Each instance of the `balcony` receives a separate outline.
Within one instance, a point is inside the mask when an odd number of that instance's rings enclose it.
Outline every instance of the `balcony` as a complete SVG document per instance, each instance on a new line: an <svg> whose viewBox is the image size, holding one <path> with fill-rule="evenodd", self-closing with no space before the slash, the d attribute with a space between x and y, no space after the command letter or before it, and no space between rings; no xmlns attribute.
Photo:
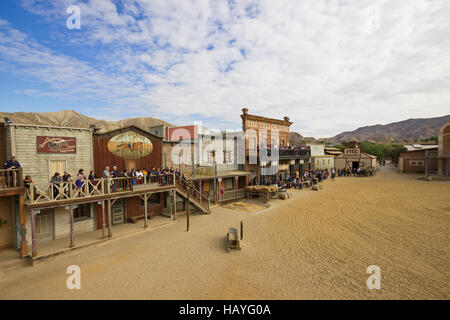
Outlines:
<svg viewBox="0 0 450 320"><path fill-rule="evenodd" d="M17 169L0 169L0 195L4 195L4 196L17 194L21 192L23 187L22 174L22 167Z"/></svg>
<svg viewBox="0 0 450 320"><path fill-rule="evenodd" d="M257 148L259 149L250 149L246 150L246 155L247 157L251 155L257 155L259 159L260 158L267 157L271 157L274 152L278 152L278 155L279 159L301 159L310 157L311 153L310 149L261 149Z"/></svg>
<svg viewBox="0 0 450 320"><path fill-rule="evenodd" d="M79 184L74 181L55 183L49 183L43 186L38 186L33 183L25 184L26 193L25 194L25 204L29 206L54 205L63 205L67 203L94 202L94 201L131 196L151 191L160 191L171 190L175 188L175 174L161 174L157 175L145 176L140 179L133 177L124 177L105 179L103 178L99 179L87 180Z"/></svg>

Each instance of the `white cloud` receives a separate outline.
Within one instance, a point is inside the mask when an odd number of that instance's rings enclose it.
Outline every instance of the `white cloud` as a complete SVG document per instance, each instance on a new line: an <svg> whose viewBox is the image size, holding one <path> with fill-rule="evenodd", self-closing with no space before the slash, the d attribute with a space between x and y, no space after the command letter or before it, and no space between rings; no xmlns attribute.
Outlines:
<svg viewBox="0 0 450 320"><path fill-rule="evenodd" d="M74 44L92 50L93 59L70 57L48 49L32 39L0 21L1 30L0 61L27 66L25 73L51 85L53 94L69 97L93 96L106 102L96 111L124 118L130 110L171 121L193 121L200 115L210 120L208 126L239 124L240 109L245 105L254 113L281 118L287 114L294 122L293 129L307 136L325 137L373 123L387 123L413 117L439 116L448 113L450 75L449 2L416 0L382 1L361 1L291 0L238 1L122 0L119 7L109 0L81 2L82 33L60 30L67 38L72 35ZM65 21L64 9L74 1L67 0L49 1L25 0L23 8L50 21Z"/></svg>

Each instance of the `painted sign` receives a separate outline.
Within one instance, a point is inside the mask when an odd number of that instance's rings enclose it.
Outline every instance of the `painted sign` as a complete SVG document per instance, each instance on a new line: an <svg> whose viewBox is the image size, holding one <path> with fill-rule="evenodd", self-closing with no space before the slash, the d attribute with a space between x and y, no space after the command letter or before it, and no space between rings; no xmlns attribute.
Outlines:
<svg viewBox="0 0 450 320"><path fill-rule="evenodd" d="M133 131L127 131L111 138L108 142L107 147L110 152L119 157L126 159L138 159L145 156L149 155L153 150L153 146L151 142L148 138L137 133Z"/></svg>
<svg viewBox="0 0 450 320"><path fill-rule="evenodd" d="M76 138L70 137L57 137L37 136L37 153L43 153L72 154L76 154Z"/></svg>
<svg viewBox="0 0 450 320"><path fill-rule="evenodd" d="M344 149L344 154L345 158L360 158L361 154L361 149L359 148L348 148Z"/></svg>

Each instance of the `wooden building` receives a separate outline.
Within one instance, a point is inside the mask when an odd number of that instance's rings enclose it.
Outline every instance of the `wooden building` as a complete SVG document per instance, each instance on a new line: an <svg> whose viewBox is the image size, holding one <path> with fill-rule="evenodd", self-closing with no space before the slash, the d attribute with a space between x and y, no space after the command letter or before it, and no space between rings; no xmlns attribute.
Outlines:
<svg viewBox="0 0 450 320"><path fill-rule="evenodd" d="M357 143L357 141L351 141L349 148L344 149L343 153L335 157L335 161L334 161L336 169L343 169L348 168L353 171L359 168L368 168L372 167L376 171L377 164L377 160L376 156L375 156L362 152Z"/></svg>
<svg viewBox="0 0 450 320"><path fill-rule="evenodd" d="M292 124L287 116L282 120L248 114L248 108L243 108L241 116L242 122L242 127L245 134L245 158L244 171L251 172L250 180L254 180L258 183L264 183L266 177L263 173L263 168L274 168L271 171L284 175L288 174L293 176L309 169L310 157L310 149L299 150L289 149L289 145L290 127ZM272 158L277 159L265 161L265 158L269 159Z"/></svg>
<svg viewBox="0 0 450 320"><path fill-rule="evenodd" d="M95 171L98 176L102 176L103 172L108 165L111 171L115 165L121 176L124 170L130 171L132 168L135 172L139 169L151 170L152 166L156 169L162 169L162 164L163 139L148 132L134 126L130 126L109 132L94 135L93 143L94 147L94 163ZM138 197L129 197L131 198L121 199L115 202L112 208L112 224L124 223L131 218L144 215L144 204L142 199ZM150 215L161 215L165 207L167 208L166 193L154 193L148 199L148 211ZM101 229L102 225L101 219L97 219L95 229ZM101 213L102 207L98 204L95 209L96 213Z"/></svg>
<svg viewBox="0 0 450 320"><path fill-rule="evenodd" d="M398 164L398 172L403 173L418 173L437 174L437 158L430 158L428 161L426 156L437 152L438 148L436 147L434 148L429 148L421 150L414 150L400 153Z"/></svg>
<svg viewBox="0 0 450 320"><path fill-rule="evenodd" d="M20 174L16 178L17 185L23 187L8 199L9 206L3 206L1 211L3 216L9 212L9 221L8 228L13 227L13 242L7 244L21 250L23 255L26 251L27 244L31 243L31 233L25 231L31 228L31 221L30 210L25 215L24 199L25 191L22 180L27 176L31 176L35 187L40 190L46 190L51 177L56 171L62 175L66 170L74 176L80 167L88 171L93 168L92 139L92 130L85 128L74 128L6 123L1 125L0 132L0 153L2 159L11 159L12 156L16 156L21 166ZM69 232L67 221L67 211L62 207L43 208L36 216L36 238L41 241L52 240L68 236ZM76 208L74 229L78 232L92 231L94 227L91 206ZM3 172L3 181L6 176ZM12 192L10 187L8 193Z"/></svg>
<svg viewBox="0 0 450 320"><path fill-rule="evenodd" d="M444 176L446 177L450 177L450 122L445 123L440 129L438 133L438 152L437 156L438 166L438 175Z"/></svg>

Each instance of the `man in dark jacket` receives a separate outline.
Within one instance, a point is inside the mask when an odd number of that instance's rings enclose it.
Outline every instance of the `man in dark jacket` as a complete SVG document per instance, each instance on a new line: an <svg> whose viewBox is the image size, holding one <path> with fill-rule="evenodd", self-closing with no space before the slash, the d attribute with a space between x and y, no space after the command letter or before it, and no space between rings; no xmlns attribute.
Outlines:
<svg viewBox="0 0 450 320"><path fill-rule="evenodd" d="M14 184L16 174L18 174L14 171L12 170L17 169L21 168L20 167L20 163L18 161L16 156L13 156L10 161L8 159L4 165L4 169L7 170L11 170L9 173L5 172L5 179L6 185L10 187L14 187L15 183ZM9 177L9 182L8 180Z"/></svg>

